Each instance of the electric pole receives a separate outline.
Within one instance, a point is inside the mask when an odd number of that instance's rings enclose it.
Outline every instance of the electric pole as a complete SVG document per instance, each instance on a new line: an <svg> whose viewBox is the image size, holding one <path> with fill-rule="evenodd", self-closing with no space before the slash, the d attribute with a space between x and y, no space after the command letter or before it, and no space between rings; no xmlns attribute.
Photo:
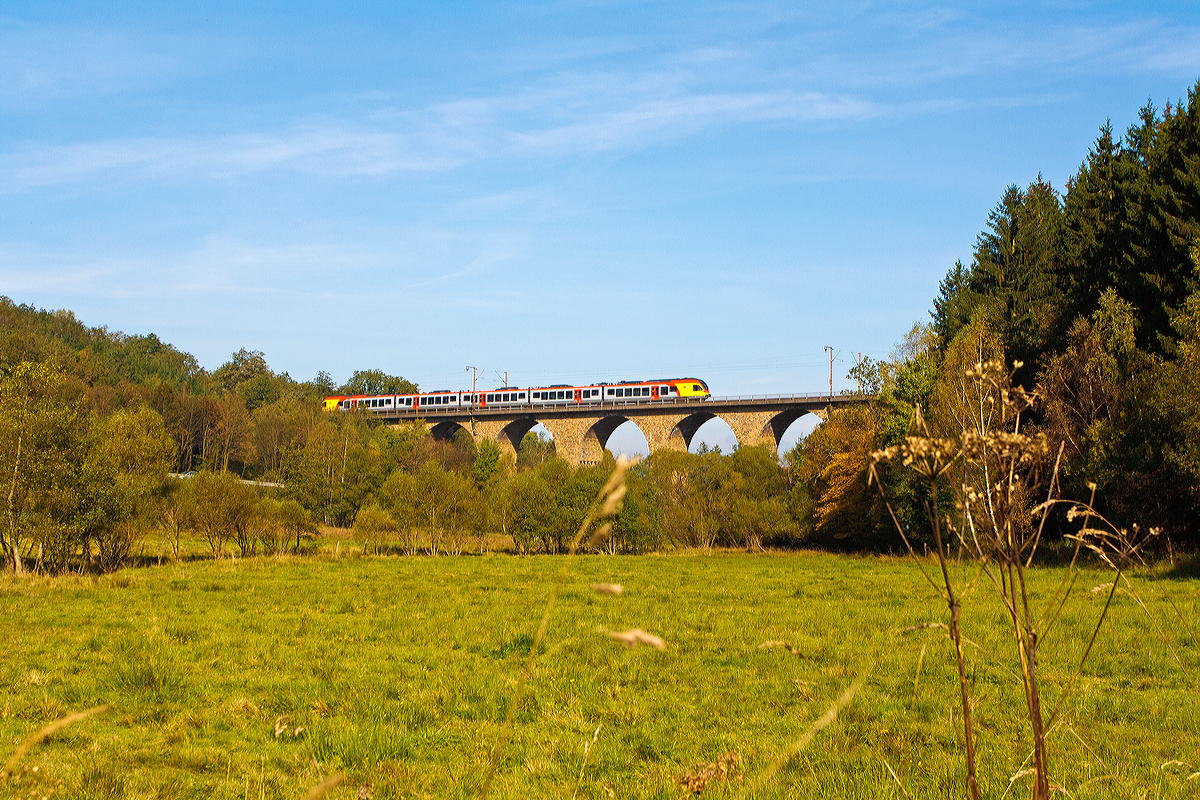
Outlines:
<svg viewBox="0 0 1200 800"><path fill-rule="evenodd" d="M472 436L475 437L475 417L474 412L476 405L476 386L477 368L472 366L467 366L466 369L473 372L472 385L472 391L471 404L472 412L471 416L472 432Z"/></svg>
<svg viewBox="0 0 1200 800"><path fill-rule="evenodd" d="M834 349L830 345L823 348L829 352L830 360L829 383L829 399L832 400L832 387Z"/></svg>

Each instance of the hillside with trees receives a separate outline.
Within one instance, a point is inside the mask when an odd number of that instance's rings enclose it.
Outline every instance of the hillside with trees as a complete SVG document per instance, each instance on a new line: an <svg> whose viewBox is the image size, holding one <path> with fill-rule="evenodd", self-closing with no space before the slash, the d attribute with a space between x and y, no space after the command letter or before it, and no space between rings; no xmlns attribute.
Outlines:
<svg viewBox="0 0 1200 800"><path fill-rule="evenodd" d="M953 265L932 302L931 323L915 325L886 361L863 361L850 374L875 401L838 410L781 461L766 449L655 453L632 470L626 502L603 549L634 553L670 547L796 547L886 551L900 546L880 496L865 480L874 451L905 441L919 407L934 436L952 437L990 422L972 394L966 373L985 361L1015 365L1014 379L1039 395L1031 424L1061 456L1063 496L1086 498L1095 486L1097 504L1116 525L1162 529L1168 550L1200 545L1200 134L1200 82L1182 103L1143 108L1138 121L1119 140L1108 123L1062 193L1041 179L1005 190L978 238L970 263ZM498 445L461 434L450 442L434 441L419 424L386 425L356 414L324 412L320 400L329 393L415 392L416 384L378 370L358 370L339 388L325 372L304 383L271 369L263 353L243 348L213 372L157 336L132 336L86 326L69 311L43 311L0 297L0 476L5 504L1 543L9 569L104 571L120 567L137 543L153 534L177 556L183 532L202 538L213 556L297 551L319 526L352 527L367 551L456 553L485 547L498 534L517 552L561 552L611 465L571 469L536 435L527 436L514 460L502 458ZM901 524L918 543L929 534L926 498L907 470L881 465L880 479ZM169 473L197 473L194 480L167 479Z"/></svg>
<svg viewBox="0 0 1200 800"><path fill-rule="evenodd" d="M487 548L488 537L499 535L515 552L561 552L611 469L611 462L573 470L554 454L553 443L528 434L515 458L503 458L496 442L476 443L464 432L448 442L433 440L421 424L388 425L361 415L325 412L320 401L330 393L415 392L417 385L375 369L358 371L340 388L324 373L305 383L271 370L263 353L242 349L212 373L199 367L195 359L152 336L129 336L86 326L69 311L47 312L0 298L0 467L8 497L2 541L8 567L58 572L116 569L149 536L176 558L185 535L203 540L211 556L269 554L298 549L321 526L353 529L367 551L456 553ZM804 537L808 498L769 451L746 448L726 456L717 451L657 454L632 470L626 500L603 547L610 552L640 552L674 546L750 546L799 544ZM167 476L196 473L187 480Z"/></svg>

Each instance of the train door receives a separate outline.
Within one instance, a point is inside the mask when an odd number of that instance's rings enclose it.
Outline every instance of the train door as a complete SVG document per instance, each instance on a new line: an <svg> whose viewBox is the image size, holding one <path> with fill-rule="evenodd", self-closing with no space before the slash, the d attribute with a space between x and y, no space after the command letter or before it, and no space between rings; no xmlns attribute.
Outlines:
<svg viewBox="0 0 1200 800"><path fill-rule="evenodd" d="M659 387L656 385L651 387L651 400L659 400Z"/></svg>
<svg viewBox="0 0 1200 800"><path fill-rule="evenodd" d="M578 388L574 390L574 403L581 403L582 390Z"/></svg>

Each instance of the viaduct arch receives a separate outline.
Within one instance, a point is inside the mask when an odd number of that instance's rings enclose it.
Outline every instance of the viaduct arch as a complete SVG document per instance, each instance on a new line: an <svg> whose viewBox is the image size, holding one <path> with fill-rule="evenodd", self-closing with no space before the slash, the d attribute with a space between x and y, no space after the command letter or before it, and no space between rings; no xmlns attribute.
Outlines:
<svg viewBox="0 0 1200 800"><path fill-rule="evenodd" d="M425 423L434 439L448 440L461 428L471 434L476 442L491 438L514 457L524 436L537 424L542 424L554 437L556 453L574 467L601 462L608 440L615 430L627 421L632 421L642 431L651 453L664 449L686 451L699 428L712 418L721 418L733 430L739 446L768 445L774 452L789 425L809 412L826 419L828 408L812 403L761 408L723 408L719 402L681 406L626 406L563 410L554 408L513 410L506 414L493 414L472 418L455 415L450 419L426 419Z"/></svg>

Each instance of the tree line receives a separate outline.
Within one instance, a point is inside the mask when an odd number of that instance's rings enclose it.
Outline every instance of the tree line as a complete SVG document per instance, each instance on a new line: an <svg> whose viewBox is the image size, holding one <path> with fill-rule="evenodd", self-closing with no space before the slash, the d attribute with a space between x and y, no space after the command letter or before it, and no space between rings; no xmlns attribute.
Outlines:
<svg viewBox="0 0 1200 800"><path fill-rule="evenodd" d="M303 383L272 371L262 353L242 349L212 373L156 337L128 336L85 326L68 311L48 312L0 299L0 466L6 505L1 542L9 569L30 568L51 572L116 569L152 533L169 556L179 557L182 539L202 540L213 557L300 551L319 526L352 529L367 551L452 553L488 549L494 541L519 553L561 553L612 468L611 454L604 463L573 469L555 455L553 442L528 434L514 459L492 441L475 442L465 430L449 441L435 441L421 424L388 425L361 415L324 412L321 401L328 393L414 392L415 384L377 370L358 371L341 387L324 375ZM664 452L647 459L630 473L625 502L603 547L609 552L639 553L674 546L782 546L800 544L811 529L809 495L767 449L742 448L731 454Z"/></svg>

